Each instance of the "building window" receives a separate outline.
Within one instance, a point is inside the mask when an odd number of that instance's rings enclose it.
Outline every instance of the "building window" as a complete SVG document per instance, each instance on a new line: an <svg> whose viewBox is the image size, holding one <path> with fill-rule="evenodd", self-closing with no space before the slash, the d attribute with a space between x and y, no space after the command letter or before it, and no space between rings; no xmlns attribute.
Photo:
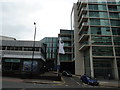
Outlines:
<svg viewBox="0 0 120 90"><path fill-rule="evenodd" d="M6 59L4 60L5 62L3 66L3 69L6 70L20 70L20 59Z"/></svg>
<svg viewBox="0 0 120 90"><path fill-rule="evenodd" d="M6 50L6 46L2 46L2 50Z"/></svg>
<svg viewBox="0 0 120 90"><path fill-rule="evenodd" d="M100 19L90 19L90 25L100 25Z"/></svg>
<svg viewBox="0 0 120 90"><path fill-rule="evenodd" d="M115 47L116 56L120 56L120 47Z"/></svg>
<svg viewBox="0 0 120 90"><path fill-rule="evenodd" d="M119 18L119 13L113 12L109 12L110 18Z"/></svg>
<svg viewBox="0 0 120 90"><path fill-rule="evenodd" d="M108 5L108 10L111 11L117 11L117 6L116 5L112 6L114 5Z"/></svg>
<svg viewBox="0 0 120 90"><path fill-rule="evenodd" d="M71 61L72 59L71 60L71 55L67 54L63 55L61 53L60 57L60 61Z"/></svg>
<svg viewBox="0 0 120 90"><path fill-rule="evenodd" d="M110 20L111 24L111 26L120 26L120 20Z"/></svg>
<svg viewBox="0 0 120 90"><path fill-rule="evenodd" d="M22 51L22 47L15 47L15 50Z"/></svg>
<svg viewBox="0 0 120 90"><path fill-rule="evenodd" d="M120 45L120 37L113 37L114 43L116 45Z"/></svg>
<svg viewBox="0 0 120 90"><path fill-rule="evenodd" d="M116 0L108 0L107 3L110 4L116 4Z"/></svg>
<svg viewBox="0 0 120 90"><path fill-rule="evenodd" d="M102 46L96 47L94 46L92 50L93 56L113 56L113 47L100 47Z"/></svg>
<svg viewBox="0 0 120 90"><path fill-rule="evenodd" d="M110 28L108 27L93 27L89 28L91 29L91 34L104 35L111 35L110 30Z"/></svg>
<svg viewBox="0 0 120 90"><path fill-rule="evenodd" d="M88 5L89 9L92 10L101 10L106 11L107 10L106 5Z"/></svg>
<svg viewBox="0 0 120 90"><path fill-rule="evenodd" d="M90 10L98 10L98 5L90 5L88 6Z"/></svg>
<svg viewBox="0 0 120 90"><path fill-rule="evenodd" d="M111 76L112 79L113 77L113 72L114 74L113 70L114 71L112 63L113 61L113 59L104 59L106 58L96 59L94 58L93 60L94 72L96 78L101 78L108 79L108 74L112 75Z"/></svg>
<svg viewBox="0 0 120 90"><path fill-rule="evenodd" d="M120 35L120 28L112 28L112 34L115 35Z"/></svg>
<svg viewBox="0 0 120 90"><path fill-rule="evenodd" d="M100 18L108 18L108 16L107 12L96 12L98 13ZM94 14L93 13L93 15L94 15Z"/></svg>
<svg viewBox="0 0 120 90"><path fill-rule="evenodd" d="M24 61L23 64L23 69L21 70L26 71L28 71L26 72L31 71L31 68L33 72L36 72L37 71L37 67L38 63L37 61ZM33 67L32 65L33 62Z"/></svg>
<svg viewBox="0 0 120 90"><path fill-rule="evenodd" d="M33 51L33 48L31 47L24 47L24 51Z"/></svg>
<svg viewBox="0 0 120 90"><path fill-rule="evenodd" d="M112 41L111 37L106 36L108 37L105 37L101 36L103 37L99 36L92 36L91 38L93 42L92 44L99 45L112 45Z"/></svg>

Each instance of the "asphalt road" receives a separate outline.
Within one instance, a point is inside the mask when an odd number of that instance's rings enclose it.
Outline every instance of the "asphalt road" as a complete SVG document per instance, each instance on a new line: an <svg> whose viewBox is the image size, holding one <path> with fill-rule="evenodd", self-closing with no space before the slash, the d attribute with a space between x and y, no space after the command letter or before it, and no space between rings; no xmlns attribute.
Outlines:
<svg viewBox="0 0 120 90"><path fill-rule="evenodd" d="M52 81L52 82L56 82L57 83L33 83L35 82L31 83L33 82L29 83L24 82L24 80L22 79L17 78L3 77L2 80L2 88L74 88L79 87L77 88L82 87L83 84L77 79L73 77L62 77L62 81L58 83L56 81ZM39 81L41 80L36 80ZM48 80L47 82L49 82Z"/></svg>
<svg viewBox="0 0 120 90"><path fill-rule="evenodd" d="M54 81L46 81L38 80L36 80L41 82L39 83L30 82L28 83L29 82L24 82L24 79L17 78L7 77L3 77L2 80L2 88L11 88L13 89L11 90L15 90L12 88L19 88L21 89L19 90L23 90L20 88L29 88L29 89L36 88L103 88L105 87L97 86L92 86L84 84L78 79L80 78L74 77L66 77L62 76L62 81L61 82L59 81L60 82ZM25 90L27 89L22 89Z"/></svg>

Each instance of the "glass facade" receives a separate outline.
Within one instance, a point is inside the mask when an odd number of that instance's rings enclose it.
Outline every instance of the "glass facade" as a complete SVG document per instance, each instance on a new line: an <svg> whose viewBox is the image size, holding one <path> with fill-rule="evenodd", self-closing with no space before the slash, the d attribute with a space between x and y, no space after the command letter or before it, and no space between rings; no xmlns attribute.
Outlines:
<svg viewBox="0 0 120 90"><path fill-rule="evenodd" d="M113 64L113 59L104 59L106 58L96 59L95 58L93 59L94 71L95 75L93 75L97 78L101 78L108 79L108 74L112 75L111 76L112 79L113 77L113 67L112 62Z"/></svg>
<svg viewBox="0 0 120 90"><path fill-rule="evenodd" d="M72 55L73 50L72 43L73 34L74 34L73 30L67 30L61 29L60 32L59 36L62 40L64 42L64 46L65 54L64 55L60 54L59 57L60 55L60 61L63 62L70 62L71 61L72 63L72 57L73 53Z"/></svg>
<svg viewBox="0 0 120 90"><path fill-rule="evenodd" d="M103 12L97 11L99 12L94 11L90 11L92 12L89 12L89 17L95 17L104 18L108 18L108 13L107 12Z"/></svg>
<svg viewBox="0 0 120 90"><path fill-rule="evenodd" d="M60 61L71 61L71 55L67 54L65 55L61 54L60 57Z"/></svg>
<svg viewBox="0 0 120 90"><path fill-rule="evenodd" d="M20 51L33 51L33 47L23 47L19 46L21 47L15 46L2 46L2 50L7 50ZM41 52L41 48L39 47L35 47L34 50L35 51L39 52L40 50Z"/></svg>
<svg viewBox="0 0 120 90"><path fill-rule="evenodd" d="M108 5L108 10L111 11L117 11L118 10L116 5Z"/></svg>
<svg viewBox="0 0 120 90"><path fill-rule="evenodd" d="M120 18L119 15L119 13L117 12L109 12L109 17L112 18Z"/></svg>
<svg viewBox="0 0 120 90"><path fill-rule="evenodd" d="M120 47L115 47L116 56L120 56Z"/></svg>
<svg viewBox="0 0 120 90"><path fill-rule="evenodd" d="M114 45L120 45L120 36L116 37L118 36L114 36L113 38L114 42Z"/></svg>
<svg viewBox="0 0 120 90"><path fill-rule="evenodd" d="M110 20L111 24L111 26L120 26L120 20Z"/></svg>
<svg viewBox="0 0 120 90"><path fill-rule="evenodd" d="M95 46L97 47L94 46L92 50L93 57L94 56L113 56L113 47L109 47L97 46L99 47Z"/></svg>
<svg viewBox="0 0 120 90"><path fill-rule="evenodd" d="M110 28L111 27L90 27L91 29L91 34L104 35L111 35Z"/></svg>
<svg viewBox="0 0 120 90"><path fill-rule="evenodd" d="M119 63L120 64L120 24L120 2L113 2L117 0L101 0L104 2L96 2L99 0L88 0L91 2L85 2L88 4L81 4L75 5L78 7L76 11L76 13L79 13L75 16L75 20L76 26L75 31L79 33L77 38L79 38L77 43L77 41L76 40L76 44L80 44L75 46L78 46L80 54L82 51L83 55L79 55L78 51L76 55L76 57L78 61L80 59L82 61L80 58L84 58L85 73L88 75L94 76L97 77L107 78L108 74L111 74L111 77L114 78L120 78L120 65L118 65ZM116 66L114 62L117 60L118 71L119 75L119 77L117 77L115 67ZM93 68L92 66L90 62L91 61L93 61ZM82 11L82 10L80 9L84 8L87 9ZM92 73L92 68L94 69L94 73ZM88 24L86 25L82 25L86 23ZM87 16L88 17L83 17L83 16ZM76 16L77 17L79 18L76 19ZM79 15L80 14L82 15Z"/></svg>
<svg viewBox="0 0 120 90"><path fill-rule="evenodd" d="M92 36L91 39L93 42L92 44L97 45L112 45L112 40L110 36L103 36L105 37L101 36Z"/></svg>
<svg viewBox="0 0 120 90"><path fill-rule="evenodd" d="M44 43L47 45L46 51L47 55L46 56L47 60L54 60L52 61L56 60L57 56L57 47L58 43L57 45L58 41L58 38L56 37L46 37L40 41Z"/></svg>
<svg viewBox="0 0 120 90"><path fill-rule="evenodd" d="M107 10L106 5L98 5L90 4L92 5L88 5L89 10L97 10L106 11Z"/></svg>
<svg viewBox="0 0 120 90"><path fill-rule="evenodd" d="M120 28L118 28L112 27L112 34L115 35L120 35Z"/></svg>
<svg viewBox="0 0 120 90"><path fill-rule="evenodd" d="M87 51L84 51L84 56L85 54L84 59L85 70L85 74L90 76L91 75L90 72L90 54L89 50L85 50Z"/></svg>
<svg viewBox="0 0 120 90"><path fill-rule="evenodd" d="M109 25L109 20L107 19L90 19L90 25L98 25L105 26L109 26L110 24ZM116 21L111 21L111 23L115 22ZM114 25L118 25L120 24L116 24Z"/></svg>
<svg viewBox="0 0 120 90"><path fill-rule="evenodd" d="M20 59L5 59L4 61L6 64L3 63L3 70L12 71L12 70L17 71L15 70L20 70Z"/></svg>

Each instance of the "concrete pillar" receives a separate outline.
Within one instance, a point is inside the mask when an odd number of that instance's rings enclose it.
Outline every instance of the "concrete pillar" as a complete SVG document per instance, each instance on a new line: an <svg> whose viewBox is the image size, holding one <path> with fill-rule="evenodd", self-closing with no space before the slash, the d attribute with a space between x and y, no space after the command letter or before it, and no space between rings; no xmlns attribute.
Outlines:
<svg viewBox="0 0 120 90"><path fill-rule="evenodd" d="M74 51L75 55L75 74L78 75L83 75L84 73L84 57L82 53L82 52L79 51L80 45L79 40L80 38L78 37L80 37L78 33L79 31L78 26L77 28L78 24L78 17L77 13L78 15L77 10L77 6L75 3L73 9L74 7L74 29L75 27L74 34L74 47L75 51L74 49L75 53Z"/></svg>
<svg viewBox="0 0 120 90"><path fill-rule="evenodd" d="M90 67L91 77L94 77L94 71L93 64L92 51L92 45L90 48Z"/></svg>
<svg viewBox="0 0 120 90"><path fill-rule="evenodd" d="M113 61L114 73L115 80L119 80L119 76L118 71L117 62L116 57Z"/></svg>

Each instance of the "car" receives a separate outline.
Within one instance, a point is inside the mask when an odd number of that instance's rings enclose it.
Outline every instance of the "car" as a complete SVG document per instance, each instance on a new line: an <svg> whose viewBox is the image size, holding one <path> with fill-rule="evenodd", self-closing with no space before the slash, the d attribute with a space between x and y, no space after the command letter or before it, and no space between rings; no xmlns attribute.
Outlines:
<svg viewBox="0 0 120 90"><path fill-rule="evenodd" d="M82 75L80 79L81 79L82 82L89 85L93 85L98 86L99 84L98 80L97 80L94 78L84 75Z"/></svg>
<svg viewBox="0 0 120 90"><path fill-rule="evenodd" d="M62 74L63 76L72 77L72 74L68 71L63 71Z"/></svg>

